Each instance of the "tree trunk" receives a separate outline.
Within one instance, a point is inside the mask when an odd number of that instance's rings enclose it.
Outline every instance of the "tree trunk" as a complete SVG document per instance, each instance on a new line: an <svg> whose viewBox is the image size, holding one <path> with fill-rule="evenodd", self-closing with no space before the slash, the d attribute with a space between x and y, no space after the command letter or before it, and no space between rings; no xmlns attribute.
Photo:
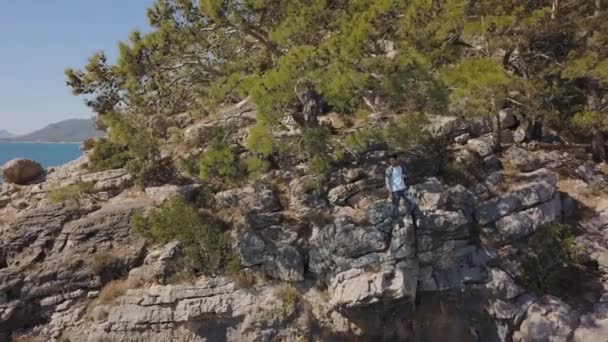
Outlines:
<svg viewBox="0 0 608 342"><path fill-rule="evenodd" d="M554 20L557 18L557 14L559 9L560 0L553 0L552 3L551 19Z"/></svg>
<svg viewBox="0 0 608 342"><path fill-rule="evenodd" d="M497 153L501 151L501 131L500 112L496 110L494 111L493 128L493 150L496 154Z"/></svg>
<svg viewBox="0 0 608 342"><path fill-rule="evenodd" d="M593 131L593 138L591 146L593 158L598 162L606 161L606 153L603 133L599 129L595 128Z"/></svg>
<svg viewBox="0 0 608 342"><path fill-rule="evenodd" d="M497 153L501 151L501 131L500 112L496 105L496 101L493 95L491 98L491 109L494 114L492 125L493 133L492 131L493 137L493 145L492 147L494 152Z"/></svg>

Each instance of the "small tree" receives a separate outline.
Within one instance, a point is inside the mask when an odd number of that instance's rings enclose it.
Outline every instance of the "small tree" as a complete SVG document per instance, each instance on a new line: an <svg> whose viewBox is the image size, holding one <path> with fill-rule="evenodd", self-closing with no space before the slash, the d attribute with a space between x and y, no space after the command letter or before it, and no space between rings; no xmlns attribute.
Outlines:
<svg viewBox="0 0 608 342"><path fill-rule="evenodd" d="M467 116L479 116L492 115L493 125L493 146L495 151L500 150L500 133L501 129L500 122L499 110L503 101L507 96L510 88L514 85L514 78L507 73L501 65L491 58L469 58L464 60L452 67L444 68L442 74L444 80L451 90L450 97L450 101L451 109Z"/></svg>

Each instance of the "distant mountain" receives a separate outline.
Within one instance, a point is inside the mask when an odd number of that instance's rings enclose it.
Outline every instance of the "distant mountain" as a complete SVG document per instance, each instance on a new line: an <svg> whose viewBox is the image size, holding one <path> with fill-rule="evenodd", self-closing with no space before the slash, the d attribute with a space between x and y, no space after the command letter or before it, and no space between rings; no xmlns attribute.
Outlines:
<svg viewBox="0 0 608 342"><path fill-rule="evenodd" d="M5 139L13 137L15 137L15 134L13 134L5 130L0 130L0 139Z"/></svg>
<svg viewBox="0 0 608 342"><path fill-rule="evenodd" d="M18 141L49 142L80 142L90 138L98 137L104 135L104 132L95 130L91 119L70 119L56 123L51 124L41 129L28 134L10 138L5 140Z"/></svg>

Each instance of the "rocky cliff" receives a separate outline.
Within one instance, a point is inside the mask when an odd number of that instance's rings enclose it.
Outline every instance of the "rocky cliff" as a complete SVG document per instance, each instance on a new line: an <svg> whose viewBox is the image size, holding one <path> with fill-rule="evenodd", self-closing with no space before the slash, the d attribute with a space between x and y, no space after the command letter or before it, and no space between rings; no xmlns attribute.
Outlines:
<svg viewBox="0 0 608 342"><path fill-rule="evenodd" d="M123 170L86 173L86 157L46 173L46 177L33 185L2 184L0 203L0 341L26 336L44 341L318 341L600 341L608 335L608 229L608 196L603 191L608 177L604 165L593 164L584 150L539 148L526 142L526 132L509 112L501 113L505 152L494 155L489 138L491 123L483 120L465 122L456 118L432 118L431 131L450 140L450 152L457 164L478 163L481 169L473 182L444 179L438 175L416 174L411 188L419 207L412 213L393 219L382 176L390 150L378 147L322 176L307 175L298 169L275 169L249 185L212 194L213 208L232 228L234 245L249 281L223 276L176 280L182 244L152 245L131 232L134 213L144 213L175 195L190 199L206 189L199 184L170 184L142 189L132 186L133 178ZM581 258L576 273L577 291L542 291L524 281L527 260L536 237L548 224L566 222ZM59 203L51 197L56 189L84 182L92 185L85 196ZM226 121L239 127L235 137L252 123L247 110L225 115ZM210 125L188 123L186 135L195 139Z"/></svg>

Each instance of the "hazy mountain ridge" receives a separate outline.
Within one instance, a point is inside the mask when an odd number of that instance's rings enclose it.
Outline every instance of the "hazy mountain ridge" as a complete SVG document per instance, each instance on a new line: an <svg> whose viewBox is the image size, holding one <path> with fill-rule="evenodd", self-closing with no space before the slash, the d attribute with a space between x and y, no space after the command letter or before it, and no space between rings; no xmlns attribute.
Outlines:
<svg viewBox="0 0 608 342"><path fill-rule="evenodd" d="M105 134L101 131L95 130L92 121L89 119L71 119L52 124L28 134L19 136L2 136L2 131L0 131L0 139L15 141L53 142L79 142L91 138L98 137Z"/></svg>
<svg viewBox="0 0 608 342"><path fill-rule="evenodd" d="M0 139L3 139L15 137L15 134L12 133L6 130L4 130L0 129Z"/></svg>

